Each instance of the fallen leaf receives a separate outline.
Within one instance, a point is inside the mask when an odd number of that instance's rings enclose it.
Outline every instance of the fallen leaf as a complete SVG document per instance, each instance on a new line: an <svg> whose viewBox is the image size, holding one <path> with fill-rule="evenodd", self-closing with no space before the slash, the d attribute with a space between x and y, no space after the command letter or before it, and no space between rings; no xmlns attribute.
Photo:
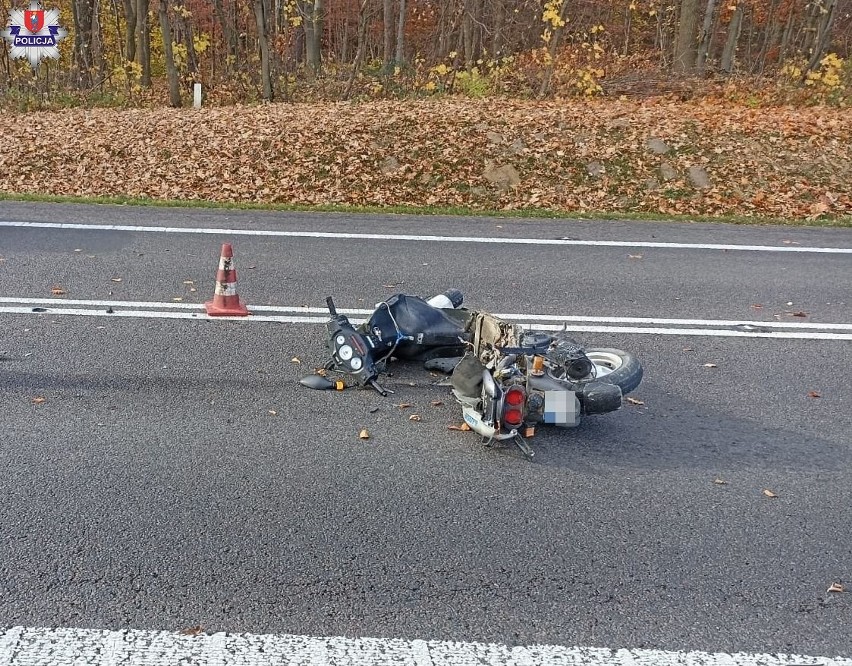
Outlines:
<svg viewBox="0 0 852 666"><path fill-rule="evenodd" d="M190 287L189 291L193 293L198 291L197 290L195 287L194 287Z"/></svg>
<svg viewBox="0 0 852 666"><path fill-rule="evenodd" d="M768 489L764 489L763 492L764 495L769 498L775 498L778 496L770 490Z"/></svg>
<svg viewBox="0 0 852 666"><path fill-rule="evenodd" d="M688 347L684 348L683 347L683 352L692 352L696 351L692 348Z"/></svg>
<svg viewBox="0 0 852 666"><path fill-rule="evenodd" d="M795 241L789 240L782 240L783 245L784 244L791 245L799 245L800 243Z"/></svg>
<svg viewBox="0 0 852 666"><path fill-rule="evenodd" d="M719 367L715 364L713 363L706 363L702 366L708 368L715 368Z"/></svg>
<svg viewBox="0 0 852 666"><path fill-rule="evenodd" d="M845 590L843 585L834 581L827 590L828 593L843 593Z"/></svg>
<svg viewBox="0 0 852 666"><path fill-rule="evenodd" d="M820 201L821 202L816 202L810 206L810 214L807 219L815 219L825 213L829 211L829 205L824 202Z"/></svg>
<svg viewBox="0 0 852 666"><path fill-rule="evenodd" d="M807 313L803 311L797 311L790 314L795 317L801 317L803 318L808 316L808 313Z"/></svg>
<svg viewBox="0 0 852 666"><path fill-rule="evenodd" d="M416 414L413 414L409 416L409 420L412 421L420 421L422 420L420 415Z"/></svg>
<svg viewBox="0 0 852 666"><path fill-rule="evenodd" d="M190 280L186 280L182 282L184 283L182 284L187 285L193 285L194 283L194 281Z"/></svg>
<svg viewBox="0 0 852 666"><path fill-rule="evenodd" d="M195 626L197 627L193 627L181 630L180 633L184 635L196 636L204 632L203 627L199 626Z"/></svg>
<svg viewBox="0 0 852 666"><path fill-rule="evenodd" d="M52 288L51 289L51 294L56 295L64 295L68 292L59 287L54 287Z"/></svg>
<svg viewBox="0 0 852 666"><path fill-rule="evenodd" d="M398 408L401 409L406 409L414 406L413 404L409 403L401 403L399 404L394 404L393 406Z"/></svg>
<svg viewBox="0 0 852 666"><path fill-rule="evenodd" d="M32 403L35 404L40 404L45 403L47 399L46 398L41 396L37 396L32 399Z"/></svg>
<svg viewBox="0 0 852 666"><path fill-rule="evenodd" d="M469 431L471 430L470 426L466 423L462 423L460 426L452 425L451 424L448 428L449 430L460 431Z"/></svg>
<svg viewBox="0 0 852 666"><path fill-rule="evenodd" d="M84 251L80 248L76 248L78 249L74 249L74 252L79 252L77 253Z"/></svg>
<svg viewBox="0 0 852 666"><path fill-rule="evenodd" d="M374 407L369 410L370 413L375 413L379 411L381 409L378 407Z"/></svg>
<svg viewBox="0 0 852 666"><path fill-rule="evenodd" d="M315 373L321 376L326 377L327 375L327 370L324 368L315 368Z"/></svg>
<svg viewBox="0 0 852 666"><path fill-rule="evenodd" d="M112 280L110 281L117 282L122 282L122 278L120 277L115 277L110 279Z"/></svg>
<svg viewBox="0 0 852 666"><path fill-rule="evenodd" d="M628 254L628 258L633 259L639 259L643 258L643 255L640 254L636 255Z"/></svg>
<svg viewBox="0 0 852 666"><path fill-rule="evenodd" d="M359 438L365 440L370 438L370 436L367 430L366 429L362 429L359 434Z"/></svg>
<svg viewBox="0 0 852 666"><path fill-rule="evenodd" d="M627 397L626 400L629 404L634 405L645 405L644 401L631 397Z"/></svg>
<svg viewBox="0 0 852 666"><path fill-rule="evenodd" d="M293 357L291 360L291 362L297 364L301 364L301 360L297 357Z"/></svg>
<svg viewBox="0 0 852 666"><path fill-rule="evenodd" d="M714 484L719 485L728 485L728 482L720 478L717 478L714 480Z"/></svg>
<svg viewBox="0 0 852 666"><path fill-rule="evenodd" d="M183 299L182 297L174 297L172 300L176 302L180 302L184 300Z"/></svg>
<svg viewBox="0 0 852 666"><path fill-rule="evenodd" d="M444 405L443 401L439 400L432 400L430 404L431 406L435 407L439 407Z"/></svg>
<svg viewBox="0 0 852 666"><path fill-rule="evenodd" d="M277 411L273 410L268 410L268 412L269 414L274 416L277 415Z"/></svg>
<svg viewBox="0 0 852 666"><path fill-rule="evenodd" d="M249 270L253 270L256 269L256 266L254 265L249 265L251 266L247 266L248 271Z"/></svg>
<svg viewBox="0 0 852 666"><path fill-rule="evenodd" d="M762 309L763 307L763 305L759 304L752 304L751 307L755 309Z"/></svg>
<svg viewBox="0 0 852 666"><path fill-rule="evenodd" d="M808 397L813 398L820 398L822 397L820 392L816 391L809 391L808 396Z"/></svg>

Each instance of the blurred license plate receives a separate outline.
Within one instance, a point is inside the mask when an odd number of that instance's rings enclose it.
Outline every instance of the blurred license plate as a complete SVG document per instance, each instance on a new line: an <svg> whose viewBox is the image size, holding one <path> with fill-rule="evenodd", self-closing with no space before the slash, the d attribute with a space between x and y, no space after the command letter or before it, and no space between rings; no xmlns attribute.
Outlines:
<svg viewBox="0 0 852 666"><path fill-rule="evenodd" d="M544 412L543 422L549 424L568 426L574 426L579 424L580 412L580 403L574 391L545 391Z"/></svg>

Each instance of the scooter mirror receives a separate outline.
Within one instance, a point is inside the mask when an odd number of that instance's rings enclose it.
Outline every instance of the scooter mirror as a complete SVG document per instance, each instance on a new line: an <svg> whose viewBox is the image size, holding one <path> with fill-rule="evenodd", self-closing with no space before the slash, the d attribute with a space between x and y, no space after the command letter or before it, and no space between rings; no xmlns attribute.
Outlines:
<svg viewBox="0 0 852 666"><path fill-rule="evenodd" d="M317 374L313 374L305 377L300 380L300 384L315 390L328 390L334 388L334 384L327 378Z"/></svg>

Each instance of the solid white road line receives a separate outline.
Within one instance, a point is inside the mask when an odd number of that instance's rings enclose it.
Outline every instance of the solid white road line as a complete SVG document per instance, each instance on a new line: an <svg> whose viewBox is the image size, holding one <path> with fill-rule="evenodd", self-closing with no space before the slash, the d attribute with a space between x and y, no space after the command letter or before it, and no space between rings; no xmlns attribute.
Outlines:
<svg viewBox="0 0 852 666"><path fill-rule="evenodd" d="M815 247L794 245L781 245L777 246L763 245L716 244L634 241L609 241L581 240L564 238L554 239L416 235L410 234L382 234L238 229L231 229L93 224L35 222L19 221L0 221L0 227L42 228L68 230L139 232L241 236L268 236L359 240L441 242L520 245L593 246L605 247L681 249L737 251L838 254L852 254L852 248Z"/></svg>
<svg viewBox="0 0 852 666"><path fill-rule="evenodd" d="M852 340L852 333L835 333L815 331L751 331L705 328L672 328L593 325L558 325L526 321L518 323L524 328L548 331L558 331L562 330L581 333L601 333L729 337L813 340L846 341ZM11 306L0 306L0 314L7 314L53 316L69 315L80 316L93 316L117 318L147 318L239 321L247 323L270 322L293 324L324 324L329 316L266 315L234 316L222 316L210 317L202 310L198 312L139 310L114 310L111 314L102 309L74 308L58 308L54 307L35 313L31 307ZM359 325L366 320L358 318L349 318L352 325Z"/></svg>
<svg viewBox="0 0 852 666"><path fill-rule="evenodd" d="M615 649L592 647L566 647L553 645L511 646L500 644L370 638L316 637L293 635L231 634L222 633L191 635L169 632L130 630L117 631L64 628L59 629L15 627L0 631L0 666L30 666L34 664L133 664L139 666L203 665L240 666L270 666L282 664L369 666L456 666L472 664L488 666L634 666L641 664L660 666L852 666L852 659L783 654L686 652L648 649Z"/></svg>
<svg viewBox="0 0 852 666"><path fill-rule="evenodd" d="M694 319L662 318L654 317L618 317L507 313L494 315L500 318L526 323L547 322L566 322L612 324L638 324L710 327L743 327L790 329L809 329L831 331L852 331L852 324L814 323L816 322ZM82 306L90 308L99 308L164 309L203 310L202 305L197 303L101 300L84 300L49 298L0 297L0 303L9 303L38 306L50 306L51 310L58 306ZM328 314L328 309L324 307L296 306L249 305L249 310L259 312L291 313L300 315L315 314ZM369 316L374 310L338 308L338 312L348 315L360 315Z"/></svg>

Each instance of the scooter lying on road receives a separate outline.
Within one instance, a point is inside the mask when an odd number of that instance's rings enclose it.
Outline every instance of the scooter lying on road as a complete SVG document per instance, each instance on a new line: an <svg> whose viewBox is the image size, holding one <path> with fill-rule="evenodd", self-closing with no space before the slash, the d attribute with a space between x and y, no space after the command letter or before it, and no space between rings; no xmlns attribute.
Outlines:
<svg viewBox="0 0 852 666"><path fill-rule="evenodd" d="M571 428L580 424L582 416L608 413L621 408L623 396L637 388L644 374L639 360L630 353L619 349L583 347L564 332L525 330L521 325L503 320L488 313L462 308L463 295L455 289L428 300L400 293L379 304L368 320L356 328L345 315L337 313L332 297L326 298L331 317L327 324L327 345L331 354L321 373L302 378L301 383L316 390L352 386L371 387L384 396L392 393L377 381L392 360L420 361L429 369L449 373L453 396L461 406L466 424L483 438L485 445L512 440L530 459L535 455L527 440L539 423Z"/></svg>

